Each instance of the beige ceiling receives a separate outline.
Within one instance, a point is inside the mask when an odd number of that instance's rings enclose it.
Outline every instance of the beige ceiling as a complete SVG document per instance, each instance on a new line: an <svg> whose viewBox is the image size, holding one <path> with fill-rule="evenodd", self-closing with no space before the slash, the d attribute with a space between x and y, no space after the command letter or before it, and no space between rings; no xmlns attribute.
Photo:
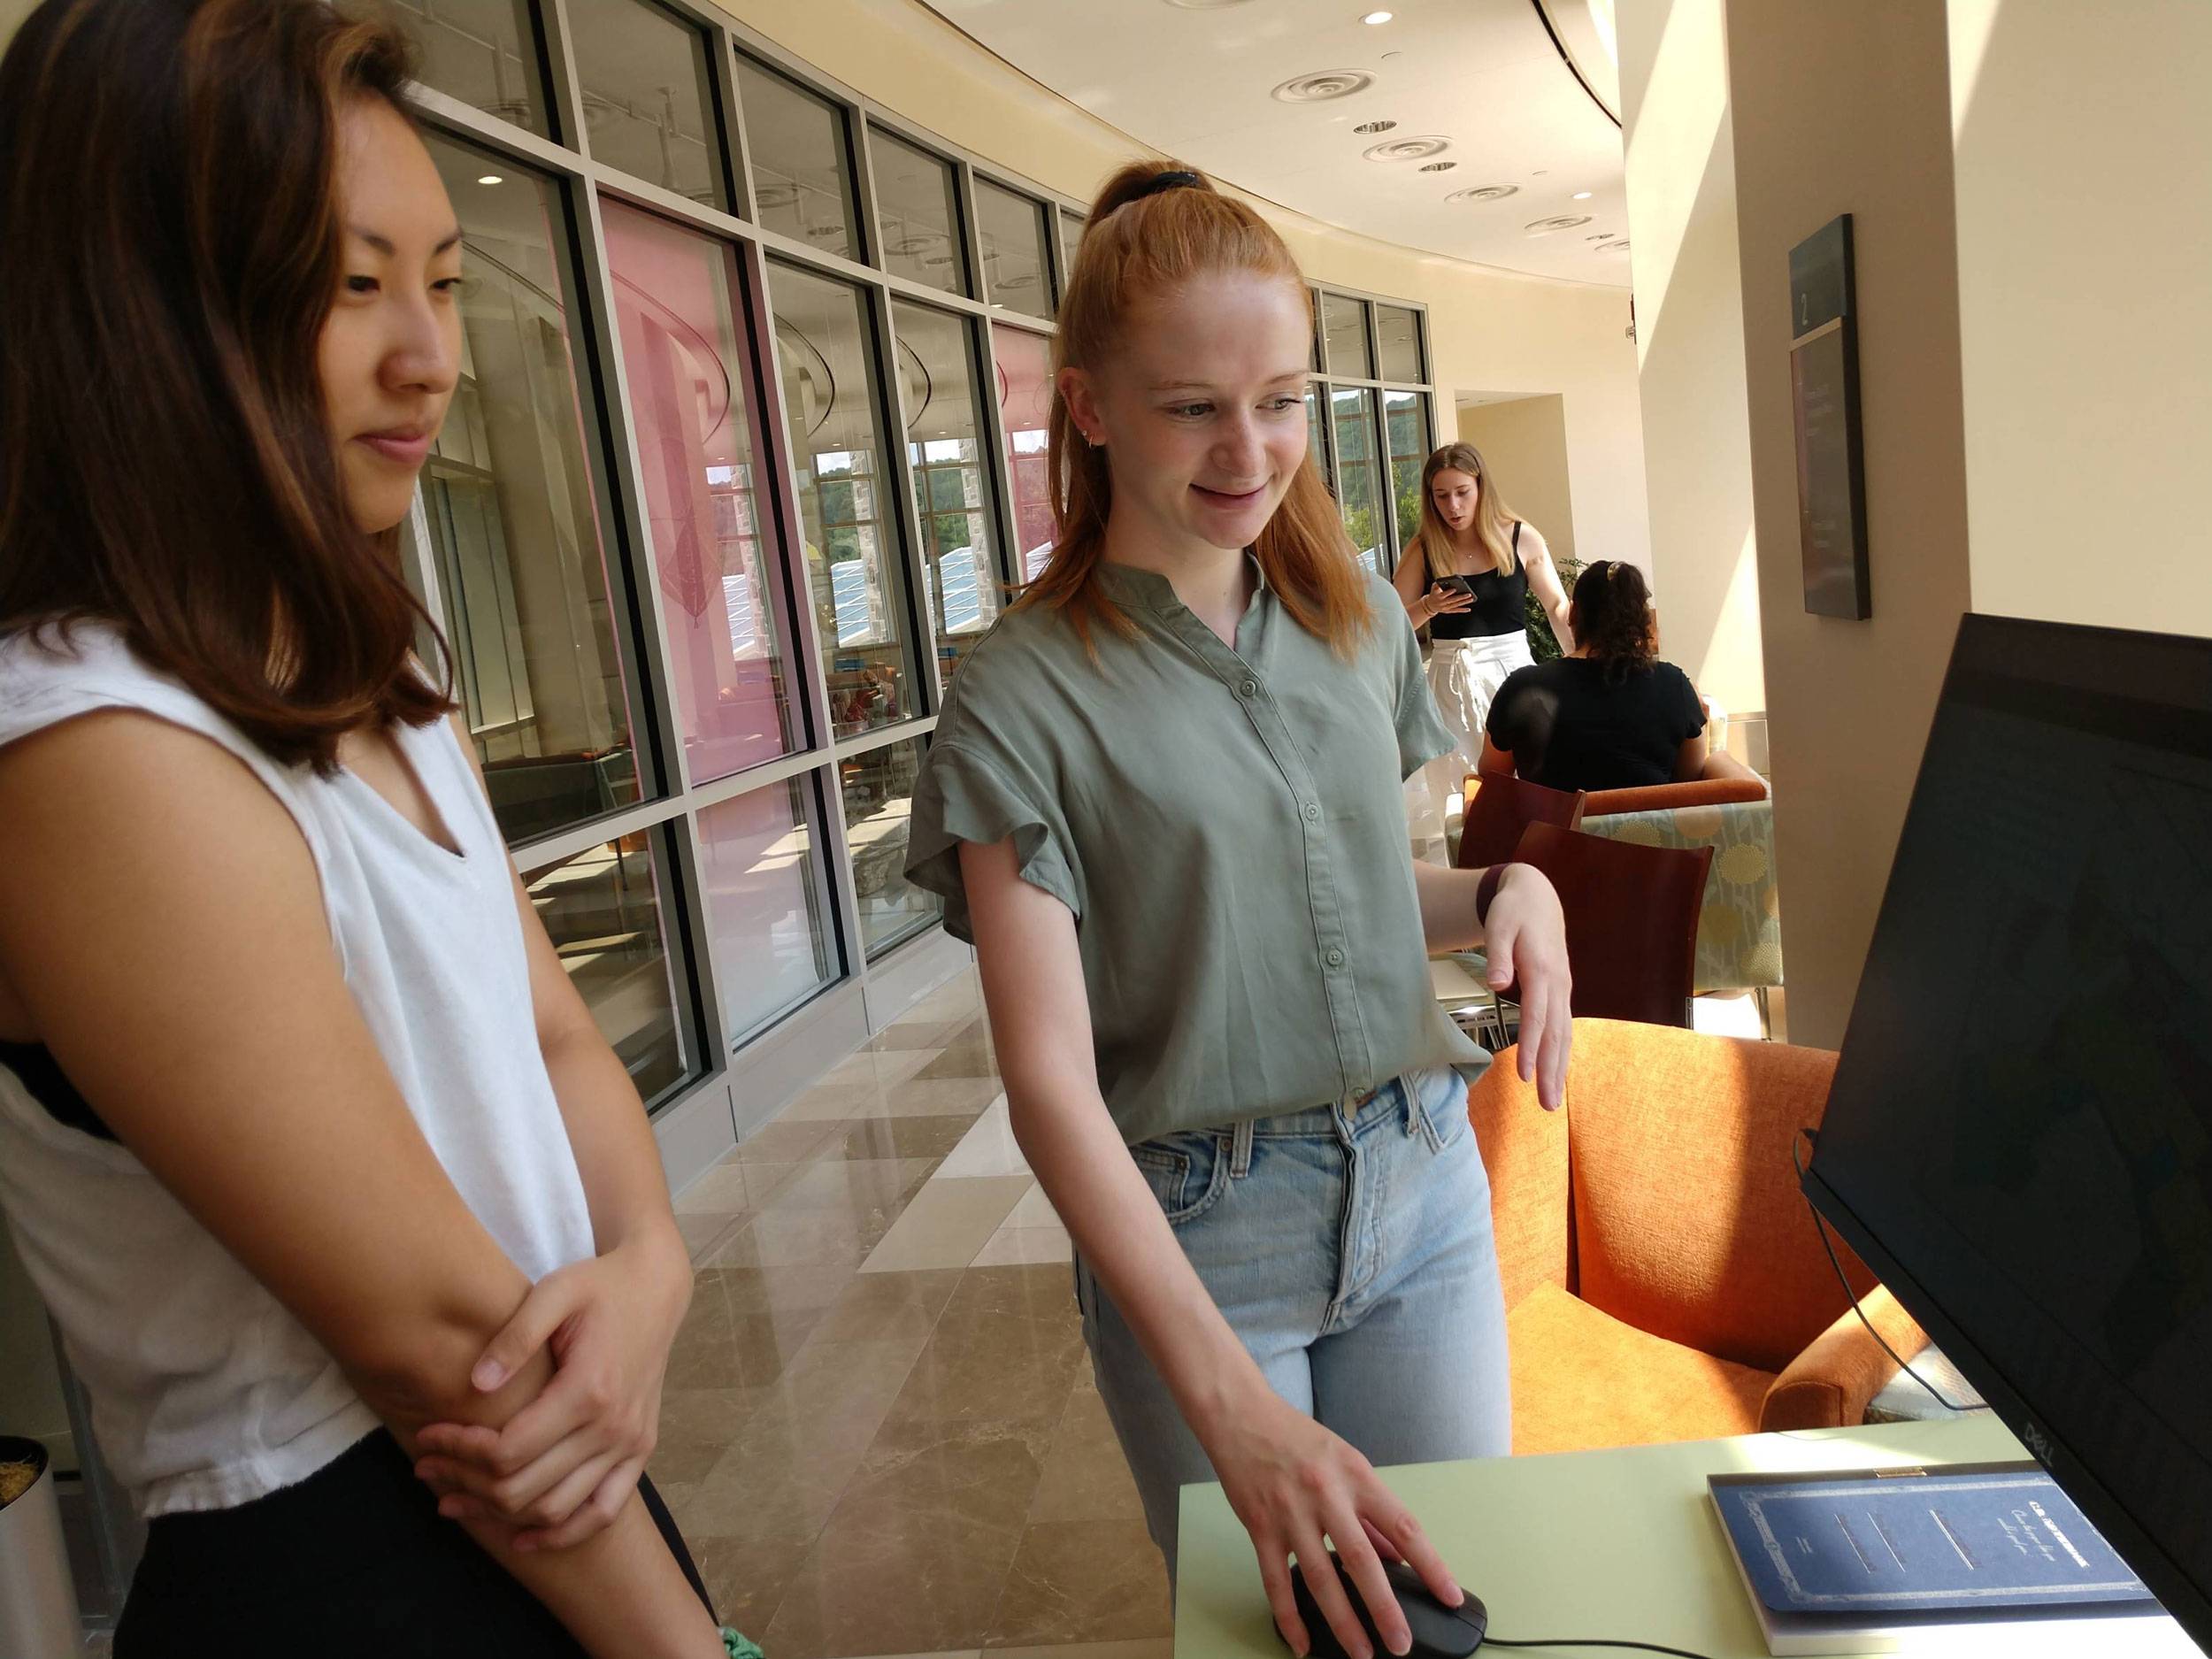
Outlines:
<svg viewBox="0 0 2212 1659"><path fill-rule="evenodd" d="M1144 143L1183 158L1254 194L1339 226L1405 246L1531 274L1627 288L1627 252L1599 243L1627 237L1620 132L1574 77L1531 0L1233 0L1177 5L1172 0L925 0L942 17L1035 80ZM1329 102L1285 104L1270 92L1293 78L1348 69L1373 77L1367 88ZM1447 147L1425 159L1456 163L1447 172L1422 173L1422 160L1377 162L1362 158L1371 145L1413 138L1443 138ZM1549 0L1578 59L1595 56L1591 0ZM1497 201L1447 203L1452 191L1494 185L1515 186L1515 193ZM1526 227L1541 219L1588 215L1588 224L1537 235ZM1397 122L1386 134L1360 135L1353 127L1376 119ZM1610 64L1586 62L1586 71L1609 94ZM1395 16L1379 27L1362 23L1363 13L1386 4Z"/></svg>

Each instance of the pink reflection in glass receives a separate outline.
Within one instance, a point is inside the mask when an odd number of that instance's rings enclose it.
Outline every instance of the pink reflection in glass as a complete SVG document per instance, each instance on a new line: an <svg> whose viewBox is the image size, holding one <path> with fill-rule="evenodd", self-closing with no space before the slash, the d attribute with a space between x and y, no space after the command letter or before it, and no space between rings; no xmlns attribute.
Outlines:
<svg viewBox="0 0 2212 1659"><path fill-rule="evenodd" d="M991 329L997 393L1009 449L1008 461L1015 503L1017 560L1024 581L1035 579L1051 551L1056 532L1050 498L1048 447L1049 413L1053 395L1049 342L1045 336L996 324Z"/></svg>
<svg viewBox="0 0 2212 1659"><path fill-rule="evenodd" d="M813 833L803 806L804 785L796 780L772 785L710 807L698 815L702 877L708 933L728 1033L739 1041L831 980L834 974L820 903Z"/></svg>
<svg viewBox="0 0 2212 1659"><path fill-rule="evenodd" d="M733 299L742 288L733 252L722 244L610 199L603 206L618 318L653 551L689 777L695 785L789 753L794 742L783 623L787 609L781 562L762 533L753 380Z"/></svg>

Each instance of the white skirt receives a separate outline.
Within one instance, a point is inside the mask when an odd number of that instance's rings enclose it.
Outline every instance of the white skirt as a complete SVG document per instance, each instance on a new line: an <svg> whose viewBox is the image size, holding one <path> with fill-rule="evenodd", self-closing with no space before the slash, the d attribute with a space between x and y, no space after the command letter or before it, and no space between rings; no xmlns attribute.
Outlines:
<svg viewBox="0 0 2212 1659"><path fill-rule="evenodd" d="M1509 673L1533 663L1525 630L1502 634L1435 641L1428 666L1427 680L1440 719L1455 741L1454 749L1425 764L1406 785L1409 831L1417 856L1447 863L1449 841L1456 834L1463 807L1463 780L1475 770L1482 749L1486 714L1497 691Z"/></svg>

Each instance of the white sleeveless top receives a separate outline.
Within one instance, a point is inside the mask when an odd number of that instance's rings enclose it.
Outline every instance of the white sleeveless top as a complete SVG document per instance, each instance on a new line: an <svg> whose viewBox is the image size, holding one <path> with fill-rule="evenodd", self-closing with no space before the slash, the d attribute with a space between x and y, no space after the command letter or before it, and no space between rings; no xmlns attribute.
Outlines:
<svg viewBox="0 0 2212 1659"><path fill-rule="evenodd" d="M89 710L138 709L212 740L243 761L293 816L312 855L343 977L415 1119L469 1209L532 1281L595 1250L580 1175L537 1042L523 941L504 846L487 802L449 722L396 729L397 741L461 853L437 846L357 775L280 766L179 682L147 669L104 626L73 629L73 656L46 649L22 634L0 642L0 746ZM144 1514L230 1508L307 1478L378 1425L328 1354L121 1145L63 1125L0 1065L0 1207L89 1395L97 1444Z"/></svg>

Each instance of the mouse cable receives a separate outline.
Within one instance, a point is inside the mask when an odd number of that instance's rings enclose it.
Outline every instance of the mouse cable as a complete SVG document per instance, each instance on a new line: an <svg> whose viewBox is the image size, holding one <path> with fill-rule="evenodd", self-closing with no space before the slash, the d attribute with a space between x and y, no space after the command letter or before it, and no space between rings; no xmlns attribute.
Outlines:
<svg viewBox="0 0 2212 1659"><path fill-rule="evenodd" d="M1481 1647L1521 1648L1557 1647L1602 1647L1629 1649L1674 1656L1678 1659L1710 1659L1709 1655L1668 1646L1629 1640L1594 1639L1573 1640L1558 1639L1526 1641L1507 1641L1485 1635Z"/></svg>
<svg viewBox="0 0 2212 1659"><path fill-rule="evenodd" d="M1806 1167L1802 1160L1801 1143L1809 1141L1817 1147L1818 1131L1801 1126L1792 1143L1792 1160L1808 1210L1828 1258L1858 1318L1886 1355L1947 1411L1962 1414L1974 1408L1952 1402L1918 1373L1881 1336L1865 1313L1858 1294L1855 1292L1830 1240L1827 1223L1803 1187Z"/></svg>

